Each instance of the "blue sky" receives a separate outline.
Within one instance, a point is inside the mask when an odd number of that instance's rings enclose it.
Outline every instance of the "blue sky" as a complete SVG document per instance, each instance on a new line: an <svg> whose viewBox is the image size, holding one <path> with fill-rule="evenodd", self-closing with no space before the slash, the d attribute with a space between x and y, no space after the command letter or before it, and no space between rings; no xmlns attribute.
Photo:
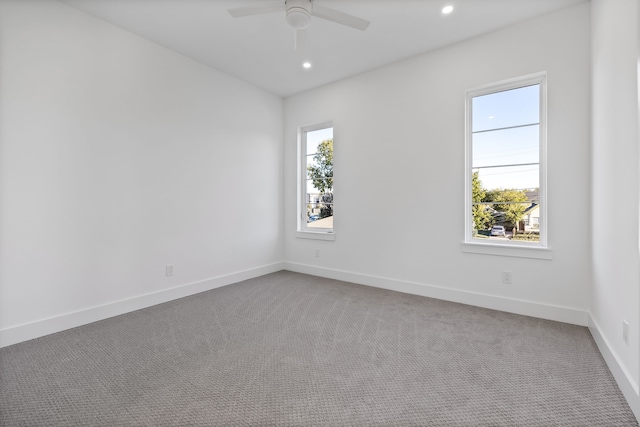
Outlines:
<svg viewBox="0 0 640 427"><path fill-rule="evenodd" d="M539 167L530 163L539 163L539 84L476 97L472 101L473 142L472 163L474 170L478 170L481 181L485 189L506 188L526 189L539 187Z"/></svg>

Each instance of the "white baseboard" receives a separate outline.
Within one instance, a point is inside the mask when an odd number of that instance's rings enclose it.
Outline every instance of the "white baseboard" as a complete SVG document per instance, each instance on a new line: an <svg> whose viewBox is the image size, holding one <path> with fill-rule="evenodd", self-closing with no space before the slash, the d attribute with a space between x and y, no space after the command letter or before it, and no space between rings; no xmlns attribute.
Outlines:
<svg viewBox="0 0 640 427"><path fill-rule="evenodd" d="M600 352L608 366L621 391L625 397L636 418L640 421L640 394L639 387L627 370L620 362L616 352L602 333L598 324L590 314L588 317L589 323L589 329L597 345Z"/></svg>
<svg viewBox="0 0 640 427"><path fill-rule="evenodd" d="M232 273L147 294L84 309L0 330L0 348L65 330L130 312L191 295L271 273L284 269L284 262L272 264Z"/></svg>
<svg viewBox="0 0 640 427"><path fill-rule="evenodd" d="M588 326L587 312L582 310L508 298L493 295L477 293L400 280L308 265L299 263L285 262L285 269L291 271L375 287L465 304L517 314L578 325L583 326Z"/></svg>

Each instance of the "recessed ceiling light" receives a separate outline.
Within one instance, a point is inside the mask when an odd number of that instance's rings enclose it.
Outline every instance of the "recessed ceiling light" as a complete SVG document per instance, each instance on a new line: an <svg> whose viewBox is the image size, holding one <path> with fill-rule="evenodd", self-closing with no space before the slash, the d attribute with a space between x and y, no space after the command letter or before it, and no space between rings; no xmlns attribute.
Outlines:
<svg viewBox="0 0 640 427"><path fill-rule="evenodd" d="M450 14L453 10L453 6L452 5L448 5L444 7L443 8L441 12L446 15L446 14Z"/></svg>
<svg viewBox="0 0 640 427"><path fill-rule="evenodd" d="M303 68L308 69L310 69L312 65L311 63L307 61L302 64Z"/></svg>

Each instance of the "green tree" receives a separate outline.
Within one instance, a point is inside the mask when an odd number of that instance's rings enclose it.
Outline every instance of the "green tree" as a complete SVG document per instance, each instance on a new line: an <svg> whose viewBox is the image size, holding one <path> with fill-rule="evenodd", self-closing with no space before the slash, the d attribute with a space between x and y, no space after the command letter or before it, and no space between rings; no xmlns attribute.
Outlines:
<svg viewBox="0 0 640 427"><path fill-rule="evenodd" d="M474 225L474 230L478 230L490 228L493 224L493 218L490 212L487 211L487 204L478 204L484 201L486 193L479 178L479 174L477 171L473 173L472 180L472 213Z"/></svg>
<svg viewBox="0 0 640 427"><path fill-rule="evenodd" d="M505 226L509 229L516 227L518 223L522 218L527 206L528 200L525 191L513 189L498 189L486 191L485 197L485 201L490 202L496 202L493 206L496 211L502 212Z"/></svg>
<svg viewBox="0 0 640 427"><path fill-rule="evenodd" d="M323 218L328 217L333 215L333 196L332 192L333 188L333 140L329 139L321 142L318 146L315 155L313 156L314 164L307 166L307 172L309 179L311 179L314 187L320 194L320 200L323 204L321 208L320 216Z"/></svg>
<svg viewBox="0 0 640 427"><path fill-rule="evenodd" d="M333 194L328 192L323 194L320 198L320 200L322 203L320 211L320 217L323 218L329 217L333 215Z"/></svg>
<svg viewBox="0 0 640 427"><path fill-rule="evenodd" d="M314 164L307 167L308 177L312 180L314 188L318 190L320 194L324 194L326 192L331 192L333 187L333 140L329 139L321 142L318 146L315 155L313 156Z"/></svg>

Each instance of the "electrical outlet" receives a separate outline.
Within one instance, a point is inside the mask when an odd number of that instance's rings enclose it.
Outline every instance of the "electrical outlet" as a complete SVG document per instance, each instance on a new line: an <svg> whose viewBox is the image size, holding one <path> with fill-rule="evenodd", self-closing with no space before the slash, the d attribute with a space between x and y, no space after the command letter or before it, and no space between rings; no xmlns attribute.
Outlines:
<svg viewBox="0 0 640 427"><path fill-rule="evenodd" d="M170 264L171 265L166 265L166 269L165 270L166 276L173 276L174 272L174 265Z"/></svg>
<svg viewBox="0 0 640 427"><path fill-rule="evenodd" d="M315 249L315 257L318 258L320 257L320 251L319 249Z"/></svg>
<svg viewBox="0 0 640 427"><path fill-rule="evenodd" d="M512 284L512 275L511 271L502 271L502 283L507 284Z"/></svg>
<svg viewBox="0 0 640 427"><path fill-rule="evenodd" d="M623 326L622 331L622 336L625 343L628 344L629 342L629 325L627 321L625 320L623 320L622 325Z"/></svg>

